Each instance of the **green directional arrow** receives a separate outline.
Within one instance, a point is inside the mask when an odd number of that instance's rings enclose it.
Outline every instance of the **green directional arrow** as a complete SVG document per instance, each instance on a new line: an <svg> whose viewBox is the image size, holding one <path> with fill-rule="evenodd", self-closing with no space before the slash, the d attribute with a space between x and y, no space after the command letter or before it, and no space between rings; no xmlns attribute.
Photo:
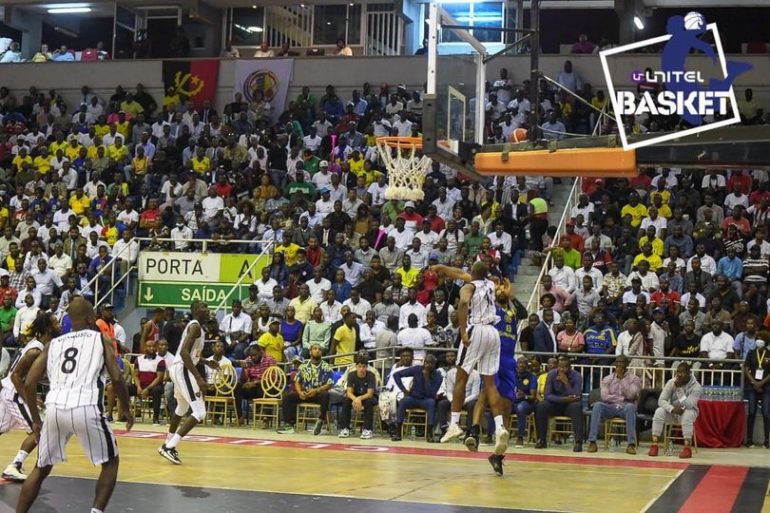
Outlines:
<svg viewBox="0 0 770 513"><path fill-rule="evenodd" d="M143 298L146 302L150 302L153 300L154 296L152 292L152 288L149 286L147 286L144 293Z"/></svg>

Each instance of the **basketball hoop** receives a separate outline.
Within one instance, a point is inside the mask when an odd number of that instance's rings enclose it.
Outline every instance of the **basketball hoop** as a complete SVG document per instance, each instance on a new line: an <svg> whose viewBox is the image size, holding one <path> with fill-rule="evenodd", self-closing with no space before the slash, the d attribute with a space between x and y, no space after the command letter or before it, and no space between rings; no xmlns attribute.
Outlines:
<svg viewBox="0 0 770 513"><path fill-rule="evenodd" d="M417 151L422 149L422 137L379 137L376 141L379 154L388 172L389 185L385 193L385 199L409 200L413 201L422 200L424 196L423 185L428 168L432 165L432 161L429 157L422 155L418 158ZM397 149L395 157L392 153L393 148Z"/></svg>

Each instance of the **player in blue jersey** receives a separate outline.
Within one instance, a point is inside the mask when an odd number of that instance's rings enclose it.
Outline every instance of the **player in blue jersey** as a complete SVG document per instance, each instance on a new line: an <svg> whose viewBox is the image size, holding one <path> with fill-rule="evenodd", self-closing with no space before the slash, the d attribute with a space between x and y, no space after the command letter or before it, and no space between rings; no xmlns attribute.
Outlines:
<svg viewBox="0 0 770 513"><path fill-rule="evenodd" d="M504 403L504 415L505 425L508 425L511 410L511 406L515 399L516 381L516 361L514 356L517 339L517 321L516 312L510 303L511 292L510 285L506 280L497 288L496 297L496 311L500 320L494 327L499 331L501 344L499 369L495 377L495 384ZM465 440L466 447L472 451L477 451L479 443L480 425L485 410L487 406L487 397L484 389L482 389L473 413L473 425ZM502 463L504 458L504 454L491 454L488 459L498 477L503 475ZM488 432L494 432L494 427L488 428Z"/></svg>

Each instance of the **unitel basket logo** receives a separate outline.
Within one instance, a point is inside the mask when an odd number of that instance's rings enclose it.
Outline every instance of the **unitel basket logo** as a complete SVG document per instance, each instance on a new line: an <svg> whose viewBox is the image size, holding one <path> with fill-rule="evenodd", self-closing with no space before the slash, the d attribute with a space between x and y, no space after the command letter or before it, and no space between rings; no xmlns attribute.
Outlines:
<svg viewBox="0 0 770 513"><path fill-rule="evenodd" d="M752 69L752 64L726 60L716 23L707 24L704 16L697 12L690 12L684 16L672 16L667 23L667 35L609 49L599 52L622 145L627 150L643 147L726 126L740 123L740 115L732 85L736 77ZM614 83L607 57L628 52L664 43L658 69L632 70L627 75L629 83ZM623 118L641 116L664 116L679 115L688 128L656 137L647 137L640 141L629 143ZM701 68L706 68L702 55L720 70L693 69L701 58ZM700 38L710 31L714 45ZM625 68L618 64L615 74ZM640 60L648 57L639 54Z"/></svg>

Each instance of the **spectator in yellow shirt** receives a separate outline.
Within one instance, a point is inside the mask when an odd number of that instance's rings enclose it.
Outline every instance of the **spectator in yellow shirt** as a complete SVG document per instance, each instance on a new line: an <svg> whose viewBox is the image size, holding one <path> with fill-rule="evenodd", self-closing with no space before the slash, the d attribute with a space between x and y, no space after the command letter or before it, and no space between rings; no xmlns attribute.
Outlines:
<svg viewBox="0 0 770 513"><path fill-rule="evenodd" d="M629 195L629 203L623 206L621 210L621 217L623 218L627 215L631 215L631 226L638 229L643 218L647 216L647 208L639 201L639 197L637 193L633 193Z"/></svg>
<svg viewBox="0 0 770 513"><path fill-rule="evenodd" d="M20 147L17 155L13 158L11 163L13 168L18 172L22 170L24 164L31 166L33 165L33 161L32 157L27 154L27 147Z"/></svg>
<svg viewBox="0 0 770 513"><path fill-rule="evenodd" d="M190 163L192 170L199 174L199 175L203 175L211 170L212 166L211 161L209 157L205 155L205 149L201 146L196 147L196 155L191 159Z"/></svg>
<svg viewBox="0 0 770 513"><path fill-rule="evenodd" d="M114 144L108 148L108 156L112 162L118 165L123 165L128 161L129 157L128 148L123 145L123 140L120 138L116 138Z"/></svg>
<svg viewBox="0 0 770 513"><path fill-rule="evenodd" d="M277 318L272 318L268 327L268 332L263 333L256 342L265 350L266 354L274 358L276 362L280 362L284 361L284 355L283 351L284 347L284 341L282 336L279 331L281 321Z"/></svg>
<svg viewBox="0 0 770 513"><path fill-rule="evenodd" d="M283 253L284 256L285 266L290 267L297 263L297 253L301 248L300 246L292 242L292 233L289 231L284 231L281 243L275 246L274 253Z"/></svg>
<svg viewBox="0 0 770 513"><path fill-rule="evenodd" d="M98 118L97 122L93 125L95 135L102 137L110 133L110 125L106 123L106 119L103 115Z"/></svg>
<svg viewBox="0 0 770 513"><path fill-rule="evenodd" d="M642 247L642 252L635 257L633 261L633 267L637 267L640 262L644 261L648 263L651 272L656 273L659 268L662 267L662 258L653 252L652 245L647 241Z"/></svg>
<svg viewBox="0 0 770 513"><path fill-rule="evenodd" d="M79 216L83 216L87 212L90 207L90 199L84 193L83 188L79 187L76 191L74 195L71 196L68 203L70 207L75 214Z"/></svg>
<svg viewBox="0 0 770 513"><path fill-rule="evenodd" d="M46 175L51 169L50 157L48 154L48 149L43 145L40 149L40 155L34 158L33 164L34 168L42 175Z"/></svg>
<svg viewBox="0 0 770 513"><path fill-rule="evenodd" d="M411 257L405 254L402 258L402 266L396 269L395 273L401 275L403 287L409 289L415 286L420 270L411 266Z"/></svg>
<svg viewBox="0 0 770 513"><path fill-rule="evenodd" d="M135 117L139 114L144 112L144 107L136 101L131 93L126 95L126 96L124 101L120 104L120 110L131 116L128 117Z"/></svg>
<svg viewBox="0 0 770 513"><path fill-rule="evenodd" d="M79 157L81 145L79 144L77 139L74 136L70 138L69 143L65 149L65 156L72 161L76 160Z"/></svg>

